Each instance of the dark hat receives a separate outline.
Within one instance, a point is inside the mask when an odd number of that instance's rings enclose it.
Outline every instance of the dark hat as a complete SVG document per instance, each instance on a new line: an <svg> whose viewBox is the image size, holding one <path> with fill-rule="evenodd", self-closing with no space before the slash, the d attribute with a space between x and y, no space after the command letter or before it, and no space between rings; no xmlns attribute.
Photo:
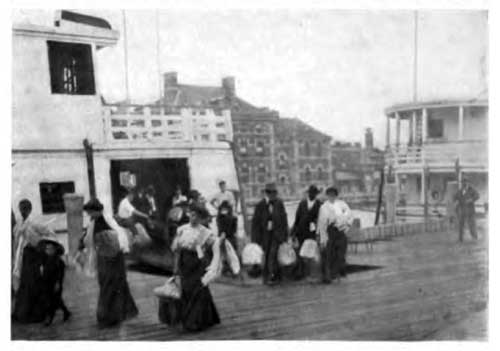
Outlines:
<svg viewBox="0 0 500 351"><path fill-rule="evenodd" d="M91 199L83 206L83 210L86 211L95 211L99 212L103 211L104 207L103 206L98 199Z"/></svg>
<svg viewBox="0 0 500 351"><path fill-rule="evenodd" d="M64 248L59 241L58 242L56 238L49 237L45 237L39 241L39 247L43 247L44 248L47 244L51 244L55 246L57 255L63 255L65 250L64 249Z"/></svg>
<svg viewBox="0 0 500 351"><path fill-rule="evenodd" d="M189 205L189 203L186 199L185 201L182 201L176 204L175 206L178 207L185 207Z"/></svg>
<svg viewBox="0 0 500 351"><path fill-rule="evenodd" d="M338 196L338 189L335 187L331 186L326 189L326 193L327 195L331 195Z"/></svg>
<svg viewBox="0 0 500 351"><path fill-rule="evenodd" d="M226 200L224 201L220 204L219 209L222 209L223 208L231 210L232 208L231 204L227 201Z"/></svg>
<svg viewBox="0 0 500 351"><path fill-rule="evenodd" d="M210 215L208 211L205 207L198 204L194 204L190 206L190 211L195 212L201 219L205 219L209 217Z"/></svg>
<svg viewBox="0 0 500 351"><path fill-rule="evenodd" d="M308 193L311 194L316 195L320 193L319 189L314 185L310 185L308 189Z"/></svg>
<svg viewBox="0 0 500 351"><path fill-rule="evenodd" d="M275 183L269 183L265 185L265 187L264 191L267 193L277 193L278 191Z"/></svg>

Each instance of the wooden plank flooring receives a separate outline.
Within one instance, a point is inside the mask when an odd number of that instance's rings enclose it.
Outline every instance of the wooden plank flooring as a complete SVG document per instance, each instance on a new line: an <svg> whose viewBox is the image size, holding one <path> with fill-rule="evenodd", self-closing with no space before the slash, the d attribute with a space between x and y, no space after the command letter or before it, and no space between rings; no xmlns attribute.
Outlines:
<svg viewBox="0 0 500 351"><path fill-rule="evenodd" d="M129 271L129 281L140 312L139 316L116 328L100 330L96 327L95 314L97 291L97 282L70 272L66 281L65 299L73 314L72 320L64 324L58 318L50 328L37 325L12 325L12 338L26 340L176 340L255 339L376 340L413 340L436 339L483 340L487 338L487 295L488 273L486 228L482 228L480 241L475 242L468 238L466 243L458 244L456 233L421 234L377 243L371 253L361 250L348 256L349 263L383 266L383 268L350 275L340 283L327 286L302 282L269 287L253 283L246 286L235 284L216 283L211 288L223 324L201 333L187 334L158 323L157 302L152 293L153 288L163 283L164 277Z"/></svg>

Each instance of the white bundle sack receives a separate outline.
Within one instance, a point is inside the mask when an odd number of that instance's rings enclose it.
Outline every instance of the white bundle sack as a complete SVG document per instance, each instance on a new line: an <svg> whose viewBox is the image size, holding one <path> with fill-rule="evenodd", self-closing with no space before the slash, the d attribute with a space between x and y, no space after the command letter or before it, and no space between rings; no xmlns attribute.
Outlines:
<svg viewBox="0 0 500 351"><path fill-rule="evenodd" d="M288 266L293 265L296 261L296 255L295 251L291 242L285 242L280 245L278 251L278 263L282 266Z"/></svg>
<svg viewBox="0 0 500 351"><path fill-rule="evenodd" d="M170 298L179 299L181 295L180 278L176 276L174 276L166 280L165 285L155 288L153 291L156 296L162 298Z"/></svg>
<svg viewBox="0 0 500 351"><path fill-rule="evenodd" d="M264 253L262 249L258 244L254 243L248 243L244 248L242 252L242 263L245 265L260 265L263 263L263 259Z"/></svg>
<svg viewBox="0 0 500 351"><path fill-rule="evenodd" d="M224 240L226 259L230 267L232 272L235 274L239 274L240 270L240 263L237 255L235 250L231 244L228 240Z"/></svg>
<svg viewBox="0 0 500 351"><path fill-rule="evenodd" d="M306 239L303 243L301 248L299 252L299 256L306 258L311 259L317 262L318 262L320 258L319 249L318 245L316 241L312 239Z"/></svg>

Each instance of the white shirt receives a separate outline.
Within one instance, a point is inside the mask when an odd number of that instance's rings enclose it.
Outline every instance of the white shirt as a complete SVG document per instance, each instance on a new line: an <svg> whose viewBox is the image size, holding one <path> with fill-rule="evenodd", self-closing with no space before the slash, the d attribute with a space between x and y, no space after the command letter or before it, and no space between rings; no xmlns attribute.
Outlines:
<svg viewBox="0 0 500 351"><path fill-rule="evenodd" d="M155 198L152 196L146 196L146 198L148 201L150 205L152 213L156 211L156 207Z"/></svg>
<svg viewBox="0 0 500 351"><path fill-rule="evenodd" d="M127 219L133 216L134 211L136 211L134 206L132 205L127 197L126 197L120 202L118 212L118 216L123 219Z"/></svg>
<svg viewBox="0 0 500 351"><path fill-rule="evenodd" d="M309 211L312 207L313 207L316 200L310 200L308 197L307 199L307 207Z"/></svg>
<svg viewBox="0 0 500 351"><path fill-rule="evenodd" d="M222 203L222 202L226 201L234 208L235 203L235 199L233 193L230 191L225 190L227 191L221 192L219 192L213 197L211 202L215 202L215 206L218 208Z"/></svg>
<svg viewBox="0 0 500 351"><path fill-rule="evenodd" d="M320 243L326 243L328 236L327 229L330 224L335 223L338 225L342 225L344 224L351 225L353 220L352 214L350 209L348 205L342 200L337 199L332 203L329 201L325 202L320 208L318 219L318 225L317 232L320 236Z"/></svg>

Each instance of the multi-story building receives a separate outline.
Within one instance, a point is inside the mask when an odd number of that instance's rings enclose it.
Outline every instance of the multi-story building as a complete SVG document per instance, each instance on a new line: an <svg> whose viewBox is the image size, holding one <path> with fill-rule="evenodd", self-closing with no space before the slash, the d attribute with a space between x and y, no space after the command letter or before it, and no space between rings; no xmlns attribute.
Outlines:
<svg viewBox="0 0 500 351"><path fill-rule="evenodd" d="M345 194L362 192L369 194L376 192L380 182L380 172L384 167L384 152L374 146L373 132L369 127L365 131L365 145L363 148L360 142L353 143L347 142L336 142L332 144L332 161L334 172L335 183L341 192Z"/></svg>
<svg viewBox="0 0 500 351"><path fill-rule="evenodd" d="M320 132L298 119L286 118L280 118L276 126L276 146L275 150L276 158L277 182L278 186L283 197L288 198L299 198L310 184L314 184L319 187L324 188L332 184L332 175L331 150L330 145L332 137Z"/></svg>
<svg viewBox="0 0 500 351"><path fill-rule="evenodd" d="M231 77L222 78L221 86L204 86L183 84L179 84L176 72L164 73L164 94L162 103L171 106L179 107L187 105L202 106L218 109L229 109L231 113L234 139L234 150L241 181L246 196L246 200L251 201L261 197L263 188L266 182L274 181L276 177L274 143L275 145L275 126L279 117L277 112L264 107L256 107L236 95L235 79Z"/></svg>
<svg viewBox="0 0 500 351"><path fill-rule="evenodd" d="M236 173L231 151L225 140L232 140L231 110L184 105L178 108L162 105L106 105L100 95L100 74L97 66L99 50L106 50L116 44L119 34L105 21L99 18L63 11L58 14L54 27L23 24L13 25L13 129L12 154L14 166L12 172L12 205L14 209L23 197L32 201L34 213L53 221L54 229L65 229L66 223L63 195L67 193L78 193L88 197L93 191L109 211L120 200L122 185L155 185L159 197L170 198L177 183L186 189L195 188L204 193L217 192L217 179L224 178L230 187L237 188ZM163 198L158 198L160 210L165 202ZM93 149L84 147L85 138Z"/></svg>
<svg viewBox="0 0 500 351"><path fill-rule="evenodd" d="M386 158L387 171L393 175L402 201L407 204L423 204L426 197L437 203L444 202L448 181L456 181L466 175L480 194L480 199L477 203L487 202L488 186L488 150L487 146L488 132L488 101L481 100L447 101L414 103L394 106L387 109ZM395 124L395 132L391 131L391 124ZM402 140L403 135L407 136Z"/></svg>

